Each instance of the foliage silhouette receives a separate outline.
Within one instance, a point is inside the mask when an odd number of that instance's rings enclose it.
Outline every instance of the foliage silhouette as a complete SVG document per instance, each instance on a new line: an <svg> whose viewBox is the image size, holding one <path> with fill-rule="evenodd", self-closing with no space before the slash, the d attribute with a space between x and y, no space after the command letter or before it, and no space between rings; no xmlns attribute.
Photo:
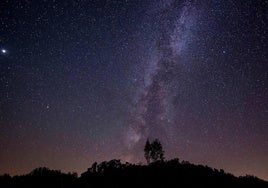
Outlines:
<svg viewBox="0 0 268 188"><path fill-rule="evenodd" d="M177 158L164 161L162 146L157 139L156 146L148 141L147 149L150 162L148 165L126 163L122 163L120 160L114 159L110 161L105 161L98 164L96 161L85 173L84 171L79 178L76 173L63 173L58 170L53 170L43 167L37 168L28 174L20 176L16 176L12 177L7 174L0 176L0 187L3 188L52 188L64 188L113 187L122 188L128 187L132 188L141 187L155 188L178 187L202 187L211 188L217 187L221 188L225 187L232 188L268 188L268 182L265 181L253 176L236 177L230 173L226 173L221 169L219 170L211 168L207 166L190 164L188 161L181 161ZM156 154L149 153L154 149L159 152Z"/></svg>
<svg viewBox="0 0 268 188"><path fill-rule="evenodd" d="M164 161L164 152L162 146L162 145L158 139L155 139L152 143L147 139L144 149L144 155L148 165L149 164L152 162L160 161Z"/></svg>
<svg viewBox="0 0 268 188"><path fill-rule="evenodd" d="M67 188L106 187L152 187L156 188L161 187L220 187L267 188L268 186L268 182L262 180L256 177L252 176L236 177L221 170L214 169L207 166L195 165L185 161L180 162L179 159L174 159L167 161L160 161L152 162L148 165L139 165L127 163L123 163L119 160L114 159L110 161L105 161L99 164L95 163L85 172L78 178L76 173L63 173L58 170L51 170L47 168L37 168L30 173L25 175L12 177L7 174L0 176L0 188L7 188L35 187L46 188L50 187L55 188Z"/></svg>
<svg viewBox="0 0 268 188"><path fill-rule="evenodd" d="M151 145L148 139L147 139L144 149L144 155L148 165L150 162L151 156L150 151L151 153Z"/></svg>

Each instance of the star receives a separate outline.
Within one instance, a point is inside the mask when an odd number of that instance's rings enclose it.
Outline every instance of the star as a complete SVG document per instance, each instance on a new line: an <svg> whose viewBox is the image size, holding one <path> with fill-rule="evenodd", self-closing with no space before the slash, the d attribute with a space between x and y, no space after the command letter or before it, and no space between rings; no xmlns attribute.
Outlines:
<svg viewBox="0 0 268 188"><path fill-rule="evenodd" d="M7 52L7 50L5 49L1 49L1 53L4 54L8 53Z"/></svg>

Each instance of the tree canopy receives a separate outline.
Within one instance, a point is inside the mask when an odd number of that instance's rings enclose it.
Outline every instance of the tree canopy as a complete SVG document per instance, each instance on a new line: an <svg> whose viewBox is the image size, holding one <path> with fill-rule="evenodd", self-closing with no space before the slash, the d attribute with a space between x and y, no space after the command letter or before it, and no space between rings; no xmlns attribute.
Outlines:
<svg viewBox="0 0 268 188"><path fill-rule="evenodd" d="M150 144L150 141L147 139L144 149L144 155L146 160L149 165L151 162L162 161L164 160L164 153L163 148L161 142L157 139L153 140Z"/></svg>

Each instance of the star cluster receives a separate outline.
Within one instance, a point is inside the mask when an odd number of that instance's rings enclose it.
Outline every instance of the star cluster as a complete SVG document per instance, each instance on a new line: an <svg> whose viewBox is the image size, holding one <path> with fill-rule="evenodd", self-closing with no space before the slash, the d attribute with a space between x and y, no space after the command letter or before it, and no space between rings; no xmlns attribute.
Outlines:
<svg viewBox="0 0 268 188"><path fill-rule="evenodd" d="M0 2L0 160L1 166L0 173L22 174L38 166L81 172L85 170L94 162L117 158L131 162L145 162L143 155L143 148L147 138L159 138L163 144L166 158L178 157L191 162L204 164L223 169L237 175L252 174L268 180L268 87L267 62L268 54L267 19L268 1L243 0L219 0L197 1L193 0L141 1L124 0L120 1L56 0L51 1L17 0Z"/></svg>

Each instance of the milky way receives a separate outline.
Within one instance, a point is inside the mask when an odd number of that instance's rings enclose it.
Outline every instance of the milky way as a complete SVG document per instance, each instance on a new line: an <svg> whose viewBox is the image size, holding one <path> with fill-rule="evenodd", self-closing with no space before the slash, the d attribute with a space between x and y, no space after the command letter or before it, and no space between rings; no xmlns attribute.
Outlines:
<svg viewBox="0 0 268 188"><path fill-rule="evenodd" d="M158 138L167 144L172 141L172 137L174 120L174 106L173 102L176 95L176 91L181 86L177 85L181 75L181 63L184 51L191 46L195 44L191 43L194 37L192 31L197 20L197 14L201 12L196 10L197 3L188 1L179 3L172 1L167 4L163 4L161 8L151 14L162 20L157 27L160 27L160 37L155 39L155 46L156 52L150 59L144 73L144 78L141 84L142 89L138 89L139 92L136 98L134 98L133 104L130 108L129 127L126 133L126 144L130 150L137 145L143 145L146 139L153 139ZM172 12L167 16L163 15L166 10Z"/></svg>

